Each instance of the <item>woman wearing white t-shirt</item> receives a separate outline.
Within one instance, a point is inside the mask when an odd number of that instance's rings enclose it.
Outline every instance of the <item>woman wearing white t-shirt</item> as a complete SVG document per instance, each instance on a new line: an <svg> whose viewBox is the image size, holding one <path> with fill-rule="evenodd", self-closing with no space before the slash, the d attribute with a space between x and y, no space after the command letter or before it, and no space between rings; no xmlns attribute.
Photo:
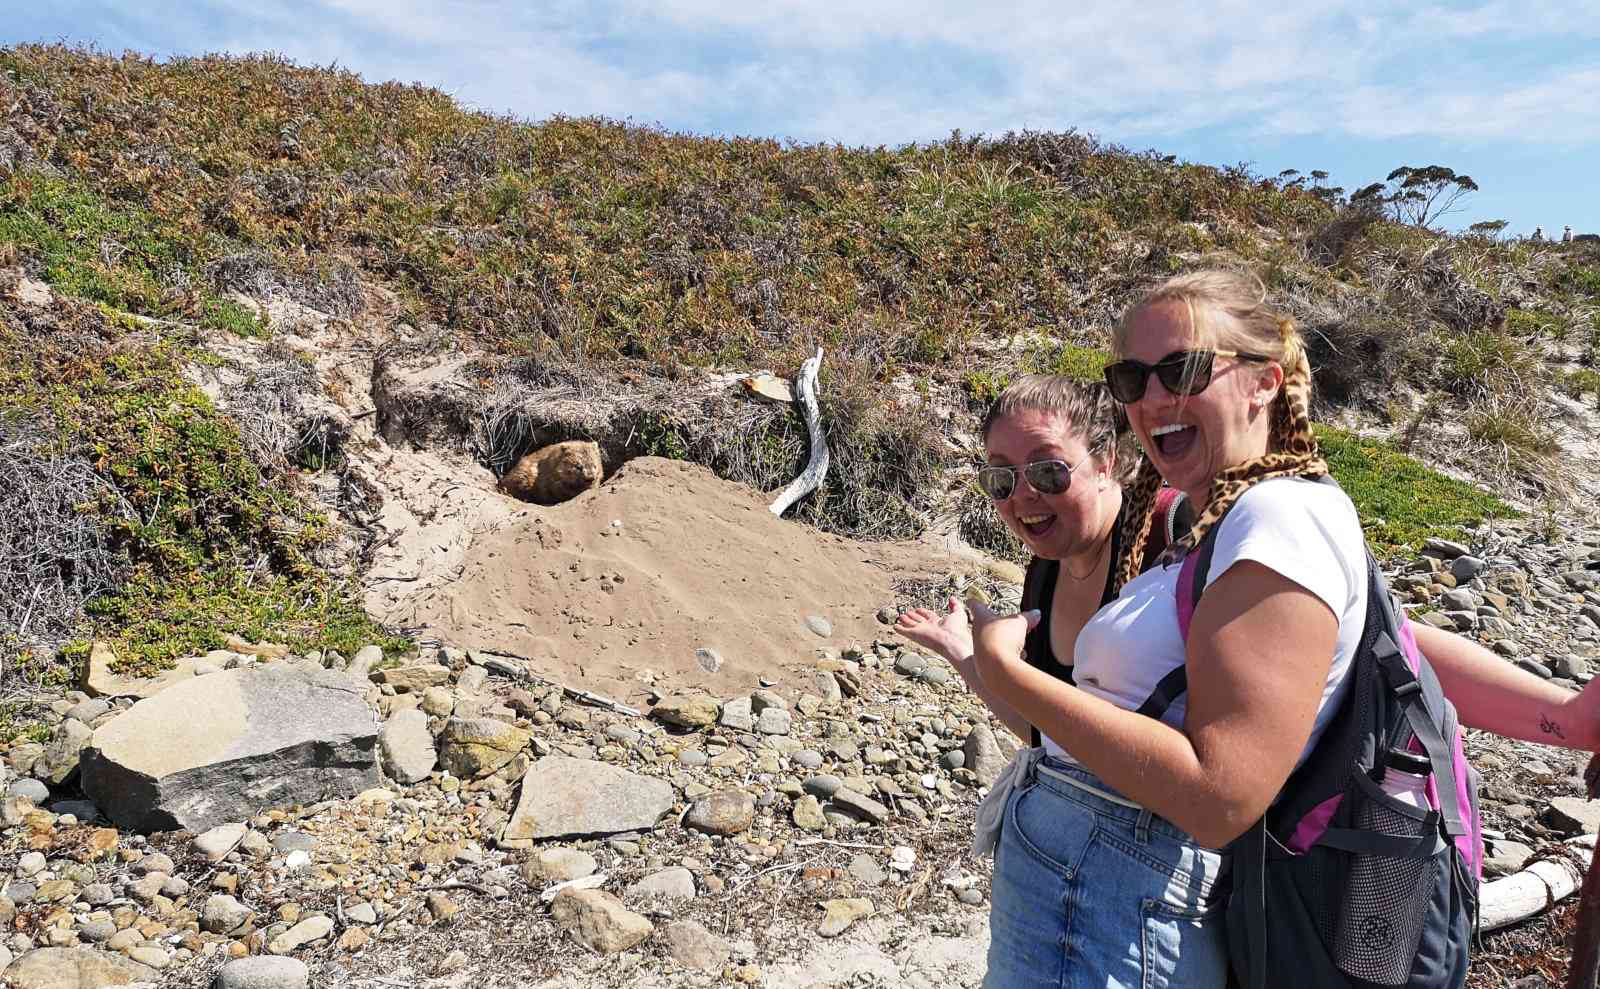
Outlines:
<svg viewBox="0 0 1600 989"><path fill-rule="evenodd" d="M1024 618L998 619L978 606L972 670L986 700L1007 721L1040 727L1048 757L1027 769L1027 781L1006 802L995 866L988 986L1223 986L1227 975L1218 880L1226 863L1216 851L1258 819L1317 736L1339 697L1365 614L1365 559L1354 506L1337 489L1286 477L1256 483L1239 496L1219 527L1207 587L1185 643L1176 623L1176 565L1156 568L1127 581L1120 596L1090 619L1076 639L1076 688L1028 664L1021 655L1029 624ZM1298 335L1237 275L1206 273L1170 281L1128 312L1117 334L1128 418L1157 469L1204 510L1219 474L1226 478L1272 451L1271 417L1286 374L1308 375ZM1423 642L1428 652L1449 651L1438 673L1468 722L1524 738L1525 708L1558 711L1573 697L1544 684L1525 684L1452 644ZM1135 712L1163 676L1186 664L1190 693L1158 720ZM930 632L926 615L901 623L913 638L966 639L964 627Z"/></svg>

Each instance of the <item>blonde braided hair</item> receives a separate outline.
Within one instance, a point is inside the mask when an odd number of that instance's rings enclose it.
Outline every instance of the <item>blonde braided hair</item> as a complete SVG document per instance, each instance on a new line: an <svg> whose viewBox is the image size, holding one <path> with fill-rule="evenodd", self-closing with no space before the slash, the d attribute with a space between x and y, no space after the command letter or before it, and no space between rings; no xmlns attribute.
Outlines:
<svg viewBox="0 0 1600 989"><path fill-rule="evenodd" d="M1114 334L1114 350L1123 354L1133 314L1151 305L1171 301L1185 304L1196 345L1264 355L1278 363L1284 372L1282 387L1272 403L1268 451L1262 456L1219 471L1211 483L1206 504L1190 532L1167 549L1166 559L1177 559L1196 545L1245 490L1259 481L1288 476L1317 476L1328 473L1309 420L1312 376L1303 340L1292 320L1266 305L1266 287L1255 277L1225 270L1209 270L1178 276L1159 284L1126 311ZM1127 507L1114 580L1118 589L1139 574L1152 526L1154 502L1162 480L1148 457L1125 492Z"/></svg>

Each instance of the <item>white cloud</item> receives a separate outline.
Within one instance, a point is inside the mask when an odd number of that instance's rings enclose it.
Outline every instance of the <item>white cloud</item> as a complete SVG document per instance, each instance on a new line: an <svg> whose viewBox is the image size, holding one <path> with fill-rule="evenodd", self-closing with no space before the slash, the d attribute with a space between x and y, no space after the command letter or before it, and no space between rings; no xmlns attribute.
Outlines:
<svg viewBox="0 0 1600 989"><path fill-rule="evenodd" d="M1538 143L1560 145L1599 140L1600 0L1499 0L1419 6L1400 0L1326 0L1317 4L1284 4L1279 0L1224 0L1204 6L1183 1L1021 0L975 4L967 0L770 0L764 3L688 0L303 0L299 10L244 0L157 0L143 14L147 38L173 22L183 24L203 49L272 49L303 62L337 62L372 79L425 80L480 108L529 116L603 114L697 130L735 130L859 144L938 138L957 126L969 132L1078 126L1136 143L1199 131ZM230 36L206 39L203 31L220 10Z"/></svg>
<svg viewBox="0 0 1600 989"><path fill-rule="evenodd" d="M1577 146L1600 140L1600 67L1550 74L1543 78L1487 92L1454 89L1446 77L1427 91L1408 91L1374 86L1348 95L1335 115L1344 131L1360 137L1379 138L1430 136L1463 141L1513 140L1526 144Z"/></svg>

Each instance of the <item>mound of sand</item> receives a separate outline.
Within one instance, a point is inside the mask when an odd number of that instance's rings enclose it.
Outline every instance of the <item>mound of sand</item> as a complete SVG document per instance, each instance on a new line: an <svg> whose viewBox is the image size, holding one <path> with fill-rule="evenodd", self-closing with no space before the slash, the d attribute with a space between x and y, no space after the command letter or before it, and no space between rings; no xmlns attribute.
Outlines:
<svg viewBox="0 0 1600 989"><path fill-rule="evenodd" d="M937 576L968 567L925 545L856 542L771 516L763 496L692 464L653 458L631 460L601 487L554 508L525 505L494 493L491 478L455 485L444 509L395 543L396 558L375 569L401 572L400 578L378 583L368 597L369 608L389 622L417 627L449 644L529 657L544 675L638 705L649 686L638 672L654 671L656 690L698 686L722 695L749 689L762 677L784 681L784 671L812 666L818 648L867 644L887 631L875 618L879 607L893 603L896 579ZM709 673L695 657L698 649L713 649L723 660L719 670ZM831 622L832 635L821 636L807 626L812 615Z"/></svg>

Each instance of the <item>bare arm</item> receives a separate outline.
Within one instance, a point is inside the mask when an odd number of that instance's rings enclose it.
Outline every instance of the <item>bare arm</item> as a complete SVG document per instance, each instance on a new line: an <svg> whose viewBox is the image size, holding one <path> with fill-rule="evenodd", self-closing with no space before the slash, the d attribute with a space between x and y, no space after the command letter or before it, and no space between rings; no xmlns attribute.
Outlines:
<svg viewBox="0 0 1600 989"><path fill-rule="evenodd" d="M894 629L904 637L935 652L950 663L972 690L1004 725L1021 740L1031 739L1032 725L1010 705L999 698L978 676L973 662L973 641L964 606L952 596L948 601L947 612L941 615L928 608L918 608L901 614Z"/></svg>
<svg viewBox="0 0 1600 989"><path fill-rule="evenodd" d="M1466 638L1419 623L1412 624L1417 643L1435 671L1447 697L1451 700L1464 724L1511 738L1591 751L1600 749L1600 681L1593 681L1580 693L1569 691L1518 668Z"/></svg>
<svg viewBox="0 0 1600 989"><path fill-rule="evenodd" d="M1031 739L1033 725L1014 707L1007 703L982 681L977 672L974 657L970 653L961 661L951 660L951 664L963 678L971 689L1010 731L1026 744ZM1054 683L1062 682L1049 678Z"/></svg>
<svg viewBox="0 0 1600 989"><path fill-rule="evenodd" d="M1074 757L1123 794L1186 830L1203 844L1219 847L1241 834L1262 815L1291 772L1309 736L1336 644L1338 621L1330 609L1304 588L1261 564L1243 560L1212 583L1196 610L1187 645L1190 687L1185 729L1181 731L1063 684L1020 661L1027 625L1021 618L995 619L983 608L976 634L975 657L980 677L1006 702L1073 753Z"/></svg>

